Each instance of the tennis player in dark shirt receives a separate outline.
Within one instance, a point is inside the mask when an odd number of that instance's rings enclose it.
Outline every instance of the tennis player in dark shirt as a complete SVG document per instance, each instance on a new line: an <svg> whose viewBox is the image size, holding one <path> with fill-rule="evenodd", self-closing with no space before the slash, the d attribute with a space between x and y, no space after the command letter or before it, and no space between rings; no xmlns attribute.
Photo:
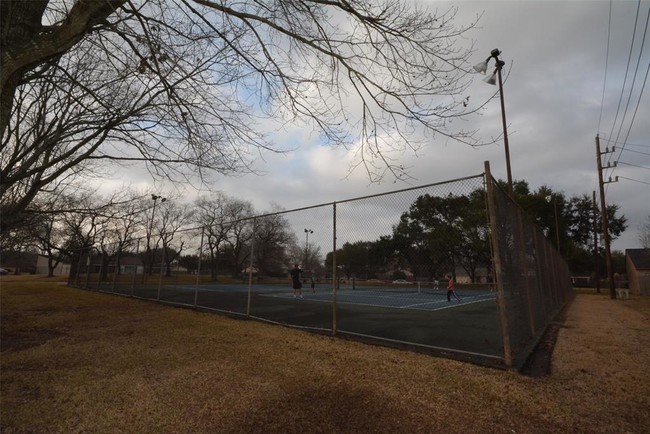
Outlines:
<svg viewBox="0 0 650 434"><path fill-rule="evenodd" d="M292 281L292 286L294 290L294 299L297 295L303 299L301 287L302 289L301 276L302 271L299 267L299 264L296 263L290 273Z"/></svg>

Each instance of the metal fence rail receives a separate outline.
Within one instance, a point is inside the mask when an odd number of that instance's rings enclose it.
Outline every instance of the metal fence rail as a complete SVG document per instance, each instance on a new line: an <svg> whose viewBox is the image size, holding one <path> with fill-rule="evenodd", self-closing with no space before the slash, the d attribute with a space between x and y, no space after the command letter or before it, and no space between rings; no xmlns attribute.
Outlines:
<svg viewBox="0 0 650 434"><path fill-rule="evenodd" d="M167 234L162 230L130 243L93 245L78 251L73 260L69 284L83 288L236 315L331 334L434 353L485 364L509 367L520 367L549 322L569 298L571 290L566 264L533 223L494 181L487 166L484 174L366 197L230 220L226 217ZM302 288L294 291L289 274L294 264L300 264ZM456 284L456 294L447 294L449 276Z"/></svg>

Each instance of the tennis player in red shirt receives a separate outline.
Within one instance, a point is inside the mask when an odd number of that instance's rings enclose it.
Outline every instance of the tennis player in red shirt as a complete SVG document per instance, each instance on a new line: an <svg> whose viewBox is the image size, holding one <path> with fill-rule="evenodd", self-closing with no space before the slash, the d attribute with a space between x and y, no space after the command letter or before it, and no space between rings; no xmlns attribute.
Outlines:
<svg viewBox="0 0 650 434"><path fill-rule="evenodd" d="M452 294L457 297L455 293L455 283L452 276L448 274L447 279L448 277L448 284L447 299L450 303Z"/></svg>

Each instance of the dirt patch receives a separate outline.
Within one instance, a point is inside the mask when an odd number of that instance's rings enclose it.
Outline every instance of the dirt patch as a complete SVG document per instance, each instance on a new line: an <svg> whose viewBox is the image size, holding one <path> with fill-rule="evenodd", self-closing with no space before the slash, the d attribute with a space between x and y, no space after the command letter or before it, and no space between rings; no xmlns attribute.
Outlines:
<svg viewBox="0 0 650 434"><path fill-rule="evenodd" d="M57 309L51 306L43 307L35 307L31 309L27 308L20 313L12 312L5 305L0 316L0 324L2 324L2 339L0 342L0 352L5 353L11 351L20 351L35 347L43 344L62 335L60 331L49 328L33 327L30 323L35 318L42 318L47 319L49 316L57 313ZM8 324L12 324L13 328L5 327Z"/></svg>
<svg viewBox="0 0 650 434"><path fill-rule="evenodd" d="M521 369L521 374L534 378L539 378L544 377L550 374L551 370L552 357L559 329L559 325L552 324L547 327L546 331L524 365Z"/></svg>
<svg viewBox="0 0 650 434"><path fill-rule="evenodd" d="M533 351L526 361L520 371L524 375L533 378L540 378L548 376L551 373L553 354L560 330L565 326L568 305L558 315L556 321L549 323L544 333Z"/></svg>
<svg viewBox="0 0 650 434"><path fill-rule="evenodd" d="M26 330L3 333L0 343L0 352L4 353L12 351L20 351L42 345L61 336L61 333L53 330L35 329L26 329Z"/></svg>

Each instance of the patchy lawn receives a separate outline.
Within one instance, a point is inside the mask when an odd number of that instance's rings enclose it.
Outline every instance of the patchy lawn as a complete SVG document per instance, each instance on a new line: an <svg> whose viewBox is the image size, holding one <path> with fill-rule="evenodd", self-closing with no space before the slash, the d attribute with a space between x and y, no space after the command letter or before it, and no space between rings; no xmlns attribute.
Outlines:
<svg viewBox="0 0 650 434"><path fill-rule="evenodd" d="M556 343L550 376L538 378L423 355L311 334L287 328L69 288L49 279L27 276L1 276L0 281L0 348L1 390L0 431L4 433L35 432L61 433L150 432L232 432L236 433L369 432L521 433L538 432L643 433L650 425L650 298L611 301L606 295L578 294L567 312Z"/></svg>

